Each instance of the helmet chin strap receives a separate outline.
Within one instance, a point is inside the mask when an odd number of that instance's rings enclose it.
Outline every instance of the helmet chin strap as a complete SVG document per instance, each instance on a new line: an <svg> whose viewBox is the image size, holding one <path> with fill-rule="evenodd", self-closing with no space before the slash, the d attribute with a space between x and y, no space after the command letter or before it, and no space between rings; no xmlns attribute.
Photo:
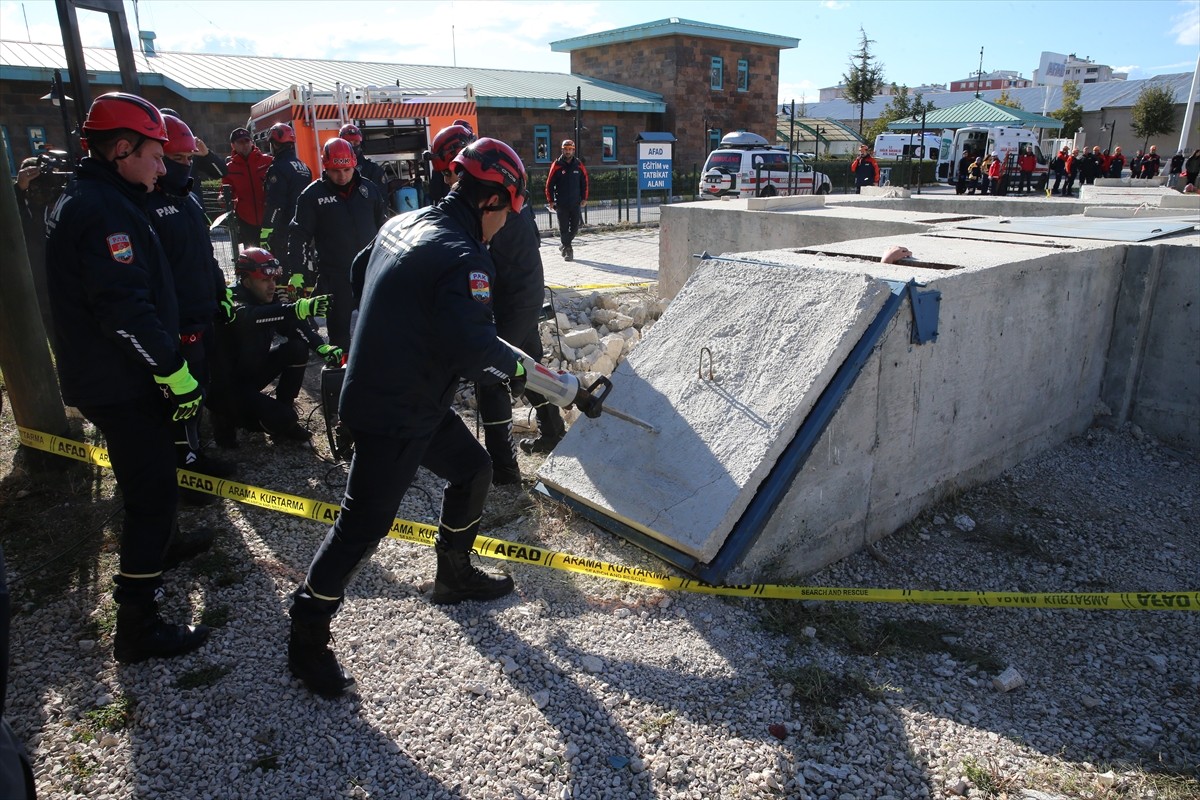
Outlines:
<svg viewBox="0 0 1200 800"><path fill-rule="evenodd" d="M126 159L138 150L147 140L146 136L138 134L138 141L131 149L131 150L124 155L114 157L112 161L120 161Z"/></svg>

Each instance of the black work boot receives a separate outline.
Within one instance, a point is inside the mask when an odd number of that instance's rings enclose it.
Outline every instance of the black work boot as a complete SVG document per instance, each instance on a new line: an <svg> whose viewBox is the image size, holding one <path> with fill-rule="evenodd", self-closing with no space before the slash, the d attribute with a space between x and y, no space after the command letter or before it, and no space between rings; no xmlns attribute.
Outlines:
<svg viewBox="0 0 1200 800"><path fill-rule="evenodd" d="M235 450L238 446L235 421L231 416L215 413L210 413L210 419L212 423L214 439L218 447Z"/></svg>
<svg viewBox="0 0 1200 800"><path fill-rule="evenodd" d="M565 434L566 430L559 408L548 401L536 408L539 431L539 436L535 439L524 439L520 445L522 450L528 454L547 454L553 451Z"/></svg>
<svg viewBox="0 0 1200 800"><path fill-rule="evenodd" d="M201 527L185 532L181 531L177 525L164 553L163 570L170 570L183 562L211 549L215 536L215 531L208 527Z"/></svg>
<svg viewBox="0 0 1200 800"><path fill-rule="evenodd" d="M293 607L288 648L288 667L292 675L299 679L314 693L325 698L337 698L355 685L355 679L343 669L328 646L332 640L330 630L331 616L297 613Z"/></svg>
<svg viewBox="0 0 1200 800"><path fill-rule="evenodd" d="M116 628L114 639L114 657L118 662L130 664L157 657L171 657L184 654L199 648L208 638L210 630L207 626L176 625L164 622L159 616L157 602L152 601L148 603L122 603L118 605Z"/></svg>
<svg viewBox="0 0 1200 800"><path fill-rule="evenodd" d="M233 478L237 472L237 464L210 456L200 451L194 451L189 448L180 460L178 466L183 469L217 478Z"/></svg>
<svg viewBox="0 0 1200 800"><path fill-rule="evenodd" d="M485 447L492 461L492 485L515 485L521 483L521 475L516 456L516 449L512 439L510 422L503 424L484 424Z"/></svg>
<svg viewBox="0 0 1200 800"><path fill-rule="evenodd" d="M436 605L450 605L469 600L493 600L504 596L514 591L514 583L511 577L492 575L475 566L471 561L469 551L452 551L439 544L437 551L437 570L431 600Z"/></svg>

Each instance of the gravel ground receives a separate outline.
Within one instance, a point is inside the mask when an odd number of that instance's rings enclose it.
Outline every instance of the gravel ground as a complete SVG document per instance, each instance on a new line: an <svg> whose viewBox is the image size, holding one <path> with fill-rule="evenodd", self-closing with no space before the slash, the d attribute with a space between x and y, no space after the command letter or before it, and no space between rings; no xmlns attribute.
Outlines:
<svg viewBox="0 0 1200 800"><path fill-rule="evenodd" d="M184 524L217 527L217 550L168 574L167 616L176 620L188 613L218 625L206 647L185 657L122 667L111 660L111 579L117 511L111 476L98 470L51 484L15 470L0 485L14 611L7 715L31 753L42 798L735 798L1116 797L1200 798L1200 630L1196 613L1059 611L768 601L676 594L514 564L518 593L497 603L438 608L425 599L435 560L429 548L387 540L356 580L334 625L337 652L358 681L358 695L329 702L310 695L285 669L288 599L325 530L315 523L233 503L183 512ZM813 585L1047 591L1200 590L1196 505L1200 498L1200 463L1131 429L1096 429L930 510L878 546L804 579ZM525 489L493 489L484 523L488 534L604 560L662 569L652 558ZM346 469L319 459L326 446L318 435L314 448L279 446L254 436L235 452L245 482L337 502ZM439 486L424 474L399 513L410 520L434 521ZM0 420L0 456L9 464L17 436L8 410ZM991 678L1011 666L1026 684L1005 694ZM46 552L25 551L35 538Z"/></svg>

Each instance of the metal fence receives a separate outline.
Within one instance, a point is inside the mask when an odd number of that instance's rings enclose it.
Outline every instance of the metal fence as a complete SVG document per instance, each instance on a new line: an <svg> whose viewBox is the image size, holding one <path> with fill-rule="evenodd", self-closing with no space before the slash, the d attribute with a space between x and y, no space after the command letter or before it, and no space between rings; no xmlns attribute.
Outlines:
<svg viewBox="0 0 1200 800"><path fill-rule="evenodd" d="M664 191L642 192L639 218L636 165L595 165L589 167L589 201L583 210L583 225L657 224L661 207L664 203L700 200L701 164L692 164L690 168L673 170L671 194ZM540 231L554 232L558 228L557 215L546 208L544 189L549 169L538 166L527 172L532 204ZM896 161L880 162L881 172L889 170L890 184L896 186L916 186L918 173L925 183L934 183L935 162ZM814 160L813 168L829 176L835 193L854 193L854 182L849 160L833 159L827 161ZM218 183L211 180L203 185L206 212L213 218L223 212Z"/></svg>

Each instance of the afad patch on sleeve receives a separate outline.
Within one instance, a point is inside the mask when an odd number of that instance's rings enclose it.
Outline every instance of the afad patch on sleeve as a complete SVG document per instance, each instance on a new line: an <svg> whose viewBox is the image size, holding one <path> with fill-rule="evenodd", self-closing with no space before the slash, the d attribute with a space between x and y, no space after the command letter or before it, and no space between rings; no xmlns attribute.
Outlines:
<svg viewBox="0 0 1200 800"><path fill-rule="evenodd" d="M116 233L107 237L107 242L111 255L114 260L124 264L131 264L134 259L134 255L130 237L124 233Z"/></svg>
<svg viewBox="0 0 1200 800"><path fill-rule="evenodd" d="M471 294L474 299L482 303L489 303L491 298L490 291L490 282L487 274L479 271L474 271L470 273L469 280Z"/></svg>

